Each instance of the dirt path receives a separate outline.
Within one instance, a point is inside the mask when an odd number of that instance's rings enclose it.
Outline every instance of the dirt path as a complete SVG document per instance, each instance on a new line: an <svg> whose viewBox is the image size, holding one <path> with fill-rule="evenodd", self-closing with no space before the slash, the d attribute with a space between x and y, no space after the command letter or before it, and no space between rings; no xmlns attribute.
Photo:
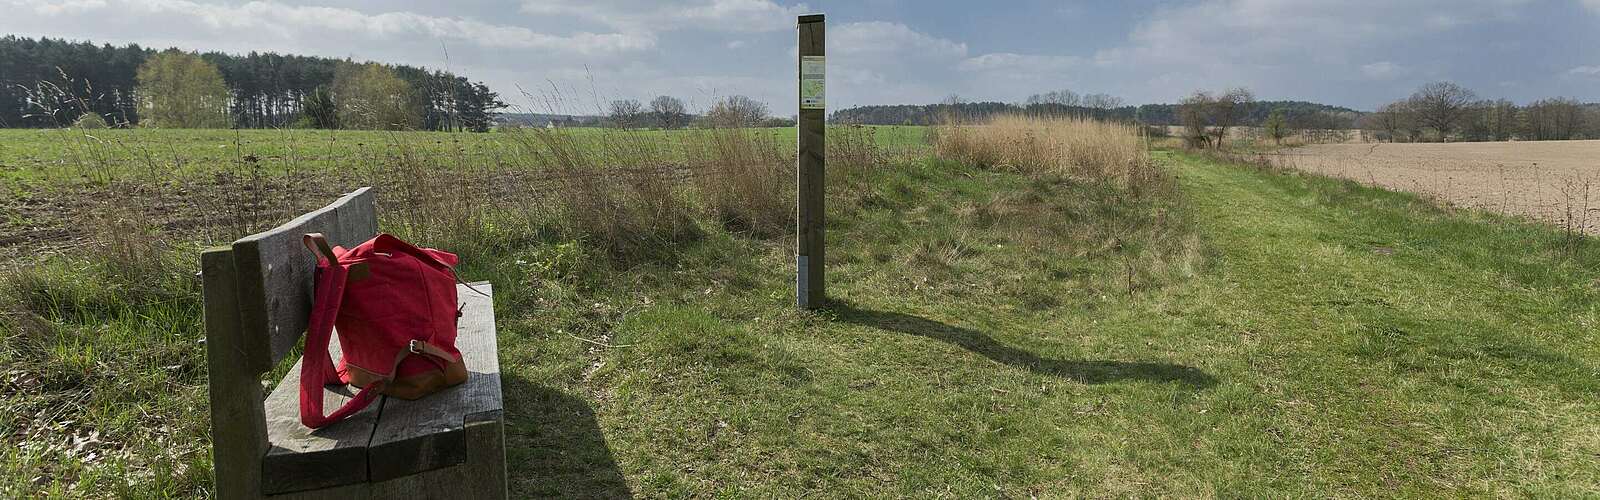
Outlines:
<svg viewBox="0 0 1600 500"><path fill-rule="evenodd" d="M1456 205L1528 217L1591 234L1600 234L1600 141L1528 142L1421 144L1336 144L1307 146L1267 155L1268 159L1279 166L1351 179L1366 184L1411 191Z"/></svg>

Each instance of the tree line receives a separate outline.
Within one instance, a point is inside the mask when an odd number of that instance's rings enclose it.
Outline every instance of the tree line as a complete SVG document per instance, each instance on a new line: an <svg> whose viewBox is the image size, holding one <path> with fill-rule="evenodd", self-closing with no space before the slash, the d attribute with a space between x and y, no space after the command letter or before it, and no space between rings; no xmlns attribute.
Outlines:
<svg viewBox="0 0 1600 500"><path fill-rule="evenodd" d="M1178 114L1185 140L1193 147L1221 146L1230 127L1259 125L1261 134L1278 142L1292 134L1331 133L1342 141L1346 129L1359 129L1378 141L1401 142L1498 141L1521 140L1527 141L1600 139L1600 105L1588 104L1569 98L1542 99L1520 106L1506 99L1481 99L1471 90L1453 82L1432 82L1420 87L1408 97L1385 105L1371 113L1356 113L1352 111L1317 111L1310 114L1279 103L1255 102L1249 89L1237 88L1219 92L1197 91L1178 105ZM1252 109L1257 117L1265 110L1265 119L1257 122L1251 117Z"/></svg>
<svg viewBox="0 0 1600 500"><path fill-rule="evenodd" d="M170 49L160 52L133 44L122 46L52 39L0 36L0 127L51 127L90 123L107 126L276 128L295 127L489 131L497 113L506 106L488 86L449 72L411 66L355 62L351 60L254 52L241 56L217 52L195 53Z"/></svg>
<svg viewBox="0 0 1600 500"><path fill-rule="evenodd" d="M1068 104L1060 102L1011 103L991 101L967 102L954 98L940 104L918 105L870 105L841 109L830 113L829 121L833 123L868 125L912 125L925 126L956 122L972 123L984 121L995 116L1020 114L1043 115L1081 116L1104 120L1132 122L1136 120L1137 108L1126 106L1107 108L1093 108L1080 104Z"/></svg>
<svg viewBox="0 0 1600 500"><path fill-rule="evenodd" d="M1537 100L1520 106L1506 99L1480 99L1474 91L1452 82L1436 82L1422 85L1410 96L1390 103L1363 117L1360 128L1371 132L1378 140L1390 142L1548 140L1600 139L1600 105L1583 103L1575 99L1561 97Z"/></svg>
<svg viewBox="0 0 1600 500"><path fill-rule="evenodd" d="M1252 127L1251 132L1278 141L1297 134L1309 141L1340 140L1357 129L1380 141L1480 141L1600 139L1600 103L1587 103L1564 97L1540 99L1521 106L1506 99L1480 99L1474 91L1448 81L1425 84L1411 95L1370 112L1304 101L1257 101L1249 89L1237 88L1218 91L1198 90L1176 104L1125 105L1121 99L1105 94L1080 94L1066 89L1033 95L1021 102L963 102L954 98L936 105L867 105L838 110L829 115L832 122L879 125L934 125L955 122L981 122L999 114L1065 115L1146 125L1152 135L1168 135L1167 126L1178 126L1184 139L1194 146L1219 145L1234 127Z"/></svg>
<svg viewBox="0 0 1600 500"><path fill-rule="evenodd" d="M771 116L770 108L764 103L743 95L735 95L718 99L706 113L699 115L689 112L683 100L672 96L662 95L654 98L647 105L635 99L620 99L611 101L599 123L611 127L626 129L647 128L676 129L694 126L704 128L786 127L795 125L795 120Z"/></svg>
<svg viewBox="0 0 1600 500"><path fill-rule="evenodd" d="M991 102L964 102L953 98L941 104L923 105L870 105L837 110L830 115L830 122L875 125L937 125L953 118L965 121L981 121L996 115L1013 114L1076 116L1159 127L1184 125L1180 104L1149 104L1134 106L1124 104L1122 99L1104 94L1077 94L1067 89L1032 95L1020 103ZM1272 110L1281 110L1297 124L1307 128L1335 128L1342 123L1347 129L1359 113L1352 109L1302 101L1264 101L1241 107L1242 114L1238 118L1240 125L1257 126L1265 123Z"/></svg>

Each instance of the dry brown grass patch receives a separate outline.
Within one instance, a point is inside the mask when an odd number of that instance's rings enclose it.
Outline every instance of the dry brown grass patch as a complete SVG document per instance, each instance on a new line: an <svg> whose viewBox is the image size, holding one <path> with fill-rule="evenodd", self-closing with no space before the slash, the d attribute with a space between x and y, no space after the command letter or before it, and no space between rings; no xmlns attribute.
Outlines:
<svg viewBox="0 0 1600 500"><path fill-rule="evenodd" d="M1126 187L1149 175L1145 170L1151 167L1148 146L1140 127L1078 118L1015 116L1002 116L982 125L948 125L938 127L934 139L935 152L941 157L980 167L1009 170L1030 174L1055 173L1082 179L1113 182Z"/></svg>
<svg viewBox="0 0 1600 500"><path fill-rule="evenodd" d="M687 133L685 143L685 156L694 172L695 184L705 206L718 220L731 229L765 237L780 236L791 232L795 223L794 157L786 147L770 134L738 129L712 129Z"/></svg>

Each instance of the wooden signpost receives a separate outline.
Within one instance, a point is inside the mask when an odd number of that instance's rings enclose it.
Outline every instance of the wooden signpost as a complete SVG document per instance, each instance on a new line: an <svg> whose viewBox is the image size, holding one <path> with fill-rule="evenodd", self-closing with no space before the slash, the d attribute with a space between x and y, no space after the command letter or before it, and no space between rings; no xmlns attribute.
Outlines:
<svg viewBox="0 0 1600 500"><path fill-rule="evenodd" d="M808 309L820 307L825 300L824 261L824 181L826 157L825 142L825 23L823 14L811 14L798 17L798 85L799 93L797 176L797 218L798 224L797 259L797 306Z"/></svg>

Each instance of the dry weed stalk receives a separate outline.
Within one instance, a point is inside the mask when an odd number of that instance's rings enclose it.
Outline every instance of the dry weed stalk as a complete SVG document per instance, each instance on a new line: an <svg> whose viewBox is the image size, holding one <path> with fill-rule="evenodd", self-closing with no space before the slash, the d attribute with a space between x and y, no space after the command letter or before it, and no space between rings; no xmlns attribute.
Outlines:
<svg viewBox="0 0 1600 500"><path fill-rule="evenodd" d="M858 125L829 127L826 147L828 164L826 179L830 186L839 186L860 178L868 169L889 163L888 155L877 143L874 129Z"/></svg>
<svg viewBox="0 0 1600 500"><path fill-rule="evenodd" d="M765 237L788 235L795 225L794 155L770 134L755 130L715 128L685 133L685 157L690 167L696 171L694 177L697 190L707 209L727 227Z"/></svg>
<svg viewBox="0 0 1600 500"><path fill-rule="evenodd" d="M556 202L565 225L606 248L614 255L621 256L653 252L660 244L683 241L696 235L690 208L678 186L679 168L670 161L674 156L668 143L640 132L610 131L590 137L562 130L534 129L515 133L528 145L523 149L537 167L553 173L552 200Z"/></svg>

